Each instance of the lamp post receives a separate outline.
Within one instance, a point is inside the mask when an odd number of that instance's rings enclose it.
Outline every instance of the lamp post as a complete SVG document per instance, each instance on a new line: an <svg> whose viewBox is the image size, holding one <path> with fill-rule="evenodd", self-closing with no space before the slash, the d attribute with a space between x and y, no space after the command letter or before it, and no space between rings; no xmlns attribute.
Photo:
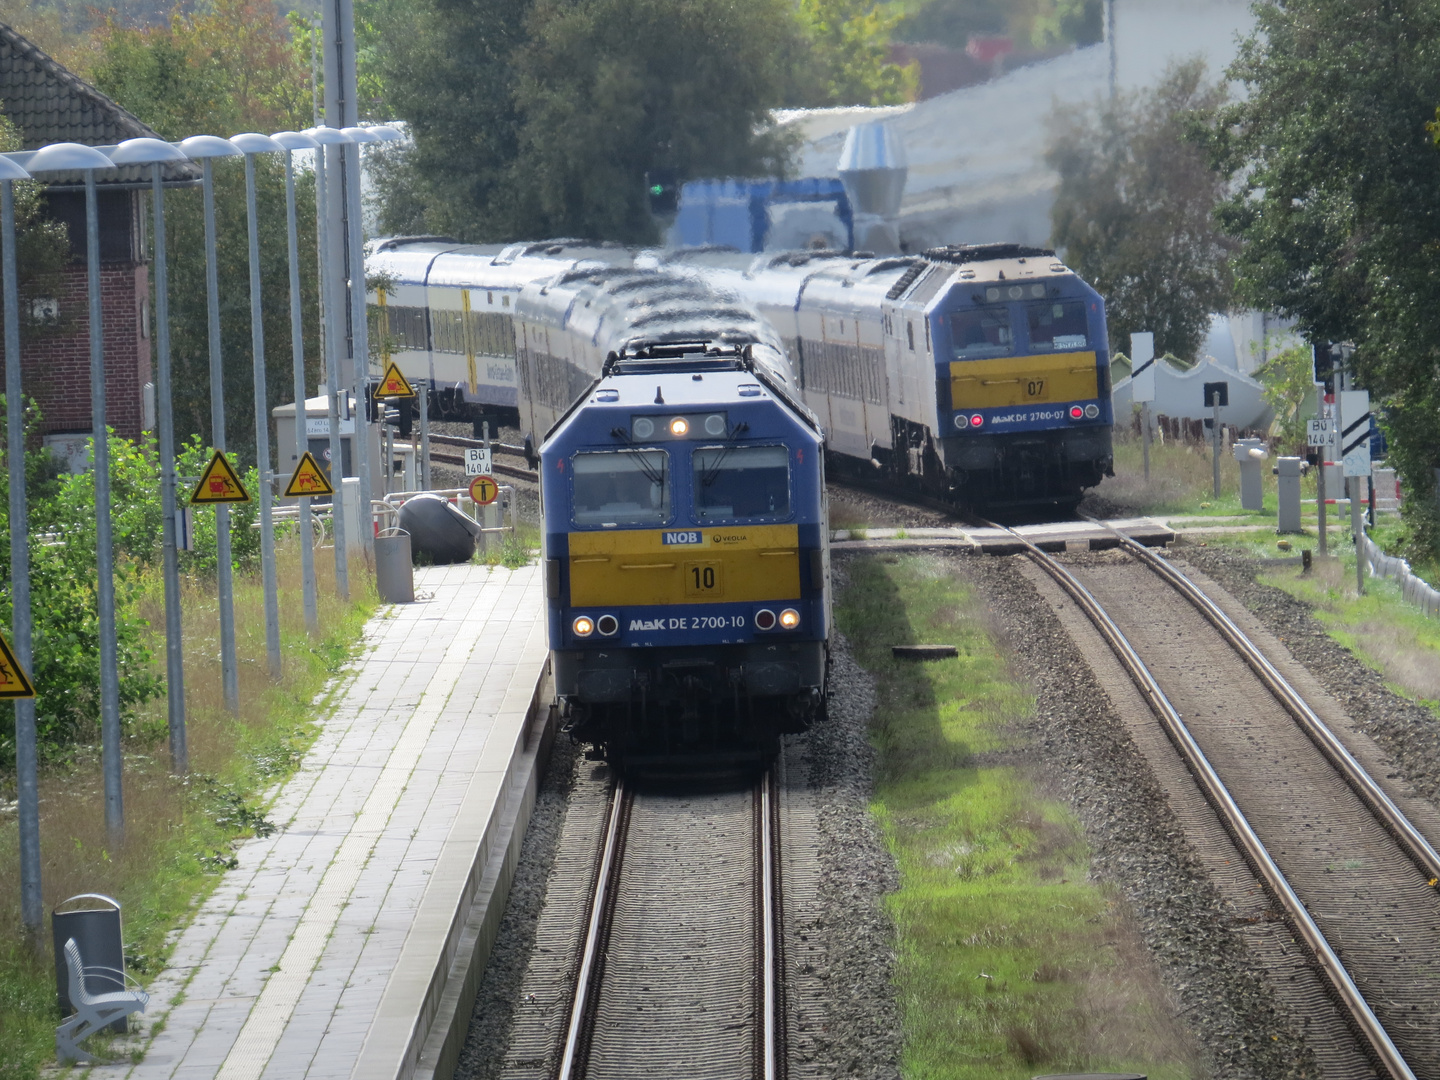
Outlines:
<svg viewBox="0 0 1440 1080"><path fill-rule="evenodd" d="M354 126L341 129L354 143L341 149L346 157L345 179L347 235L349 260L351 331L356 409L357 474L360 478L362 515L362 542L366 551L373 557L374 535L370 505L373 494L370 457L368 404L366 398L369 370L367 295L363 242L360 154L362 144L380 143L383 139L369 128ZM363 419L364 433L359 435Z"/></svg>
<svg viewBox="0 0 1440 1080"><path fill-rule="evenodd" d="M269 431L269 416L263 327L256 188L254 161L256 153L282 152L283 147L273 139L258 133L243 133L228 140L244 153L246 190L254 402L256 430L256 457L260 478L261 553L268 666L271 680L279 680L282 674L278 601L272 508L273 494Z"/></svg>
<svg viewBox="0 0 1440 1080"><path fill-rule="evenodd" d="M114 165L151 164L154 241L157 380L157 417L163 517L162 541L166 631L166 659L169 738L172 771L178 775L188 771L188 754L176 524L177 509L168 299L168 271L162 171L164 164L188 160L177 147L155 138L135 138L121 143L109 156Z"/></svg>
<svg viewBox="0 0 1440 1080"><path fill-rule="evenodd" d="M221 351L213 180L213 158L242 155L242 151L226 140L214 136L196 135L182 141L178 146L188 157L201 161L204 210L209 358L213 449L225 453L225 425L223 371ZM219 603L222 684L225 706L232 714L239 711L238 669L234 620L233 583L229 507L221 502L216 507L217 564Z"/></svg>
<svg viewBox="0 0 1440 1080"><path fill-rule="evenodd" d="M332 484L336 492L332 497L332 521L334 537L337 592L348 600L348 548L343 511L343 478L345 474L339 427L339 397L341 393L340 334L338 322L342 302L338 294L338 286L344 272L332 246L339 242L330 229L326 169L327 147L348 145L352 140L340 130L321 125L304 132L320 146L316 154L317 218L319 223L320 271L326 369L327 400Z"/></svg>
<svg viewBox="0 0 1440 1080"><path fill-rule="evenodd" d="M31 173L83 171L85 188L87 272L90 357L90 377L93 437L92 467L96 504L97 546L97 628L99 639L101 718L106 827L112 846L122 844L124 828L117 644L115 628L114 561L108 442L98 214L95 171L114 168L110 159L96 149L76 143L56 143L37 151L27 167Z"/></svg>
<svg viewBox="0 0 1440 1080"><path fill-rule="evenodd" d="M291 339L296 416L295 425L296 457L297 463L308 449L305 379L304 367L302 304L299 268L296 205L292 151L299 149L318 149L319 143L300 132L284 131L271 136L283 149L286 187L287 241L290 295ZM305 619L308 633L318 634L318 609L309 496L301 496L298 501L299 532Z"/></svg>
<svg viewBox="0 0 1440 1080"><path fill-rule="evenodd" d="M18 276L13 194L13 182L30 178L26 171L7 158L0 158L0 240L3 244L3 297L8 467L12 613L12 644L18 662L33 674L31 609L28 557L28 511L25 486L25 438L19 326ZM34 699L18 699L14 702L19 833L21 914L26 933L36 940L43 926L38 810L36 713Z"/></svg>

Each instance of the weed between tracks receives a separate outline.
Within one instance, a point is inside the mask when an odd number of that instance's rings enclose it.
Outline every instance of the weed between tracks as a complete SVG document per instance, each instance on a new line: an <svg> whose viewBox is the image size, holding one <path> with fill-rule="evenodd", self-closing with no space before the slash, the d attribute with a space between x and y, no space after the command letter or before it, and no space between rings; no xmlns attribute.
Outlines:
<svg viewBox="0 0 1440 1080"><path fill-rule="evenodd" d="M220 685L217 607L212 581L188 580L183 603L191 773L183 779L168 774L166 700L152 702L125 739L125 843L112 851L105 834L99 747L82 747L72 760L47 764L40 778L42 867L45 911L78 892L100 892L122 902L127 970L146 983L164 967L174 929L182 925L234 861L236 841L274 829L265 812L267 793L293 773L314 737L325 705L316 698L353 652L375 603L372 577L356 559L349 578L356 600L345 603L334 594L332 553L317 553L322 635L312 641L304 631L298 548L282 543L279 552L283 679L273 684L267 674L262 588L258 573L236 575L235 592L241 711L237 718L225 713ZM0 1080L31 1080L54 1054L54 1027L59 1023L47 916L41 952L30 951L23 938L19 911L18 830L13 805L13 777L6 777L0 831L0 879L8 884L0 897ZM154 630L155 666L164 673L164 595L158 569L147 581L144 612ZM108 1048L99 1035L86 1045L101 1056L116 1057L120 1043Z"/></svg>
<svg viewBox="0 0 1440 1080"><path fill-rule="evenodd" d="M1019 1080L1044 1072L1137 1070L1157 1079L1191 1075L1138 937L1110 891L1087 881L1088 855L1079 824L1066 806L1041 794L1017 760L1024 741L1016 726L1034 703L1009 670L989 631L982 605L941 558L918 556L858 557L849 563L850 586L839 599L836 616L859 661L878 681L873 734L880 762L873 808L899 868L902 886L888 901L900 940L896 979L905 1030L904 1074L912 1078ZM891 644L946 643L958 646L958 658L929 663L893 659Z"/></svg>

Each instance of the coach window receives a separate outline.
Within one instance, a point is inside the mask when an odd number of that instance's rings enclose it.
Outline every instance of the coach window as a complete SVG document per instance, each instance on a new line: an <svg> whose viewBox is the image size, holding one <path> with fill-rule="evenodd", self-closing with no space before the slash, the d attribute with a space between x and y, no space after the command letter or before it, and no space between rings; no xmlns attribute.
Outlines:
<svg viewBox="0 0 1440 1080"><path fill-rule="evenodd" d="M1086 307L1084 300L1032 305L1028 310L1029 334L1032 348L1045 348L1057 350L1084 349L1088 345Z"/></svg>
<svg viewBox="0 0 1440 1080"><path fill-rule="evenodd" d="M664 450L580 452L573 458L573 517L576 525L607 526L630 524L657 524L667 522L670 516L670 483L668 471L668 455Z"/></svg>
<svg viewBox="0 0 1440 1080"><path fill-rule="evenodd" d="M988 307L967 309L951 313L950 328L954 354L957 359L974 359L1010 355L1013 351L1013 340L1008 307Z"/></svg>
<svg viewBox="0 0 1440 1080"><path fill-rule="evenodd" d="M697 447L693 455L695 517L702 522L773 517L788 517L790 512L789 450L783 446L760 446L756 447Z"/></svg>

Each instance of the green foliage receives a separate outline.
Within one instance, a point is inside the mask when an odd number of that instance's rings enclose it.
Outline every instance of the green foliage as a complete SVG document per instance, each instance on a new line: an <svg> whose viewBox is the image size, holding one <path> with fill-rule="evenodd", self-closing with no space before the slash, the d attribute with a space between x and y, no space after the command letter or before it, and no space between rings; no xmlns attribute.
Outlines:
<svg viewBox="0 0 1440 1080"><path fill-rule="evenodd" d="M1436 305L1440 220L1432 211L1440 197L1440 162L1425 126L1434 116L1440 76L1440 7L1418 0L1392 0L1359 6L1339 0L1264 0L1256 5L1257 27L1229 73L1245 85L1245 95L1223 113L1215 135L1217 156L1239 179L1238 189L1221 211L1221 221L1245 243L1234 264L1238 293L1249 304L1295 317L1300 331L1314 340L1352 341L1361 382L1372 392L1372 404L1386 406L1390 456L1406 486L1405 516L1413 535L1412 553L1423 560L1440 552L1440 509L1432 470L1440 461L1440 309Z"/></svg>
<svg viewBox="0 0 1440 1080"><path fill-rule="evenodd" d="M1307 401L1313 402L1315 391L1313 376L1313 356L1310 347L1297 345L1279 352L1254 372L1254 377L1262 383L1264 399L1274 410L1279 437L1286 447L1298 448L1305 446L1307 414L1305 408Z"/></svg>
<svg viewBox="0 0 1440 1080"><path fill-rule="evenodd" d="M963 50L973 35L1009 35L1020 49L1027 45L1036 50L1044 50L1067 44L1088 45L1103 40L1103 5L1100 0L907 0L890 6L904 14L894 32L897 39L912 42L932 42Z"/></svg>
<svg viewBox="0 0 1440 1080"><path fill-rule="evenodd" d="M258 528L259 512L258 496L260 483L257 467L243 468L234 453L227 453L226 458L236 470L251 500L245 503L229 504L232 560L235 569L241 570L258 566L261 544ZM213 573L218 567L217 516L215 507L202 505L193 508L193 527L194 549L179 554L182 571ZM198 478L211 459L213 451L202 443L198 436L193 436L179 448L176 465L177 477ZM182 489L177 493L180 505L188 503L190 491Z"/></svg>
<svg viewBox="0 0 1440 1080"><path fill-rule="evenodd" d="M792 85L787 93L788 104L812 106L896 104L914 99L918 84L918 67L901 67L888 61L888 45L902 14L872 0L801 0L795 13L798 24L797 48L790 58Z"/></svg>
<svg viewBox="0 0 1440 1080"><path fill-rule="evenodd" d="M1203 341L1211 313L1227 309L1230 296L1227 261L1234 244L1220 232L1212 211L1228 185L1224 175L1208 166L1203 145L1191 136L1197 124L1221 105L1224 91L1205 82L1203 63L1195 60L1171 67L1154 90L1118 96L1095 105L1062 107L1052 118L1047 160L1060 176L1060 187L1052 212L1052 242L1064 251L1067 262L1105 297L1112 348L1124 347L1132 332L1153 331L1157 351L1192 358Z"/></svg>
<svg viewBox="0 0 1440 1080"><path fill-rule="evenodd" d="M44 217L41 204L42 184L23 180L12 185L16 234L16 250L22 338L30 338L53 331L55 326L32 316L29 300L57 296L62 286L61 271L70 258L67 226ZM23 149L23 137L8 116L0 114L0 151L9 152ZM3 311L0 311L0 332L3 332Z"/></svg>

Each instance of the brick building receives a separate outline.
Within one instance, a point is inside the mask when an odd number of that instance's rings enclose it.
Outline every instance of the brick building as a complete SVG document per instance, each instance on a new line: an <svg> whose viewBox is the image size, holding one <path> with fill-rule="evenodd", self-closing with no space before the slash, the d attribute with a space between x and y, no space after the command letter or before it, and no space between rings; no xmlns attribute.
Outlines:
<svg viewBox="0 0 1440 1080"><path fill-rule="evenodd" d="M102 280L102 307L108 424L119 434L133 439L154 422L146 415L146 387L152 380L148 260L144 247L143 191L149 187L149 166L117 169L97 174ZM77 447L83 454L83 438L92 430L89 375L89 317L86 263L85 201L82 175L49 174L45 198L48 216L68 224L72 255L59 296L35 302L60 319L65 331L29 340L21 351L24 389L43 409L45 441L74 462ZM16 125L28 150L63 141L102 146L157 134L103 94L74 75L8 26L0 24L0 110ZM199 178L199 167L187 163L166 168L167 183L190 183Z"/></svg>

